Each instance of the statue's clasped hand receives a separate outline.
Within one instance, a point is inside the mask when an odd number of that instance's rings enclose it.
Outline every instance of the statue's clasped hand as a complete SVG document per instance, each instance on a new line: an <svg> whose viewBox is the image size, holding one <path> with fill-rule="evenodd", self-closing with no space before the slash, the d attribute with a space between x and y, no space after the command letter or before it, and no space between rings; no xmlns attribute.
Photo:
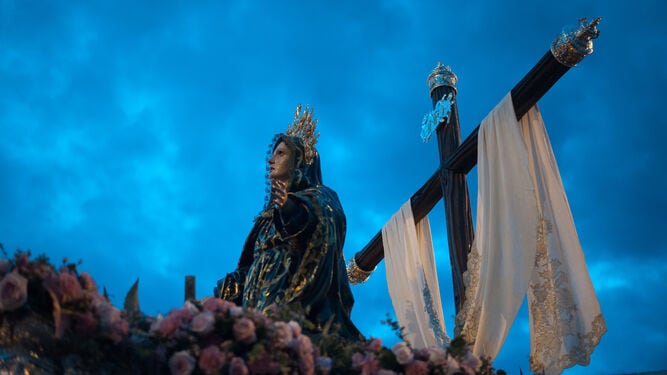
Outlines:
<svg viewBox="0 0 667 375"><path fill-rule="evenodd" d="M271 198L272 206L276 208L282 208L287 200L288 195L288 191L287 182L280 180L273 180L271 186Z"/></svg>

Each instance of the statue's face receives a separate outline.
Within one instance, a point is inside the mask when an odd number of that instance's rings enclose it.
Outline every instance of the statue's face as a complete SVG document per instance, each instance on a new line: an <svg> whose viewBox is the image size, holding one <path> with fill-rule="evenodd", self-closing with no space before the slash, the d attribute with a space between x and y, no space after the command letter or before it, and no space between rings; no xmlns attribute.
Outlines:
<svg viewBox="0 0 667 375"><path fill-rule="evenodd" d="M279 180L288 181L289 179L292 167L292 152L284 142L280 142L274 150L272 157L268 161L270 167L269 174L269 178L272 180Z"/></svg>

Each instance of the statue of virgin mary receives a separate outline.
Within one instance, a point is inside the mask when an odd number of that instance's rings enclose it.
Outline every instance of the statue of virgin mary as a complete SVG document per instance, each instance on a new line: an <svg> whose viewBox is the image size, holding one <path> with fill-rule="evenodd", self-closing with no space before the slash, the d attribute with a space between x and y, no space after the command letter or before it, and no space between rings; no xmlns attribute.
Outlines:
<svg viewBox="0 0 667 375"><path fill-rule="evenodd" d="M362 335L349 318L354 301L349 284L343 252L346 229L346 218L337 194L322 183L319 153L314 146L316 141L315 126L317 121L312 119L312 112L307 107L302 113L300 104L295 113L295 121L285 134L277 134L272 141L268 163L268 181L271 187L268 198L245 242L236 270L219 281L215 291L217 296L245 307L251 307L267 312L276 307L297 308L306 313L306 317L313 325L310 334L317 334L326 329L347 339L362 340Z"/></svg>

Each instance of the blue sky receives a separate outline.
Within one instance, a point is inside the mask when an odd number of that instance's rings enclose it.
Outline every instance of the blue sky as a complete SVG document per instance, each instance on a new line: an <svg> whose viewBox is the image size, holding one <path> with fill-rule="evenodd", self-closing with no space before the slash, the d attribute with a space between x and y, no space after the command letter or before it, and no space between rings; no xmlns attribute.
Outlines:
<svg viewBox="0 0 667 375"><path fill-rule="evenodd" d="M544 54L563 26L575 24L579 17L603 17L594 53L566 74L539 103L553 145L587 262L609 328L587 367L568 370L566 374L647 371L667 368L663 351L667 344L667 290L662 279L667 270L667 242L664 235L667 181L665 174L667 122L663 116L667 78L667 23L663 21L667 5L660 1L475 1L369 1L365 2L175 1L0 1L0 241L9 252L19 248L47 254L54 262L83 259L80 269L90 272L118 306L136 278L140 278L140 307L152 315L182 304L184 275L196 275L198 297L209 295L216 280L234 268L253 218L263 204L265 153L273 134L284 131L297 103L313 105L319 124L324 182L338 192L348 217L346 258L354 255L438 167L437 144L420 142L419 128L423 115L431 109L425 78L438 61L451 66L459 77L458 104L464 138ZM352 288L357 301L352 318L367 336L382 337L388 345L397 340L381 320L393 313L382 264L367 283ZM454 309L442 202L430 214L448 332L452 333ZM526 312L523 308L495 365L512 374L528 370L529 341ZM475 177L470 176L471 188L475 196Z"/></svg>

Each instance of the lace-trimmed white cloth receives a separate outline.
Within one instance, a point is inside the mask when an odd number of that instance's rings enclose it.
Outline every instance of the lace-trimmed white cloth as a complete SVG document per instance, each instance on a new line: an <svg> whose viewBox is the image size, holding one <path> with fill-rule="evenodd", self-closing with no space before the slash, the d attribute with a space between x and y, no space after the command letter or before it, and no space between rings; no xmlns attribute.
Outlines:
<svg viewBox="0 0 667 375"><path fill-rule="evenodd" d="M538 107L534 106L520 121L516 121L510 93L483 121L478 134L478 191L476 235L468 260L468 270L465 274L466 296L464 306L457 316L457 327L468 341L474 343L474 354L495 358L504 342L524 297L528 293L531 345L531 370L539 373L558 374L565 368L578 364L588 365L593 350L606 330L605 322L590 278L551 146Z"/></svg>
<svg viewBox="0 0 667 375"><path fill-rule="evenodd" d="M449 339L446 333L436 269L429 221L427 216L415 224L409 199L392 217L383 227L382 232L388 288L399 325L404 328L403 336L415 349L426 348L444 347L449 343Z"/></svg>

